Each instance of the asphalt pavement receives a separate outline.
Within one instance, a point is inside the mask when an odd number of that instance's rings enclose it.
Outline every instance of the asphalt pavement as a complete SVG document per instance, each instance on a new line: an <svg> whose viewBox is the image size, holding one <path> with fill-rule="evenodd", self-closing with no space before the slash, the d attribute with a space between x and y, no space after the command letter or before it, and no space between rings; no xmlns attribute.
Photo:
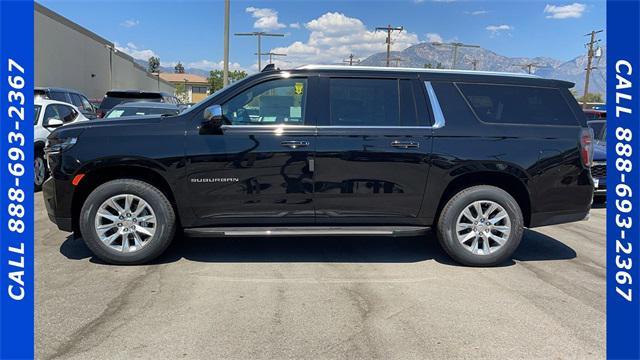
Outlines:
<svg viewBox="0 0 640 360"><path fill-rule="evenodd" d="M605 358L605 209L593 209L590 221L526 230L523 241L512 262L493 268L468 268L455 265L441 249L433 236L406 238L366 237L267 238L217 239L179 238L157 262L143 266L110 266L93 257L82 241L60 231L47 218L40 192L35 195L36 259L36 352L39 359L390 359Z"/></svg>

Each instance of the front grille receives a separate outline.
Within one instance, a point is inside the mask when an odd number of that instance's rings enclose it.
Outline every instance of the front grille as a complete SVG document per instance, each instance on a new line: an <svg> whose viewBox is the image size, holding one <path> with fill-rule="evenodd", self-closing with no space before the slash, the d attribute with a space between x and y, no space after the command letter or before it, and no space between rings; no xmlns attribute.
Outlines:
<svg viewBox="0 0 640 360"><path fill-rule="evenodd" d="M591 171L592 177L597 178L605 178L606 176L606 164L595 164L591 167Z"/></svg>

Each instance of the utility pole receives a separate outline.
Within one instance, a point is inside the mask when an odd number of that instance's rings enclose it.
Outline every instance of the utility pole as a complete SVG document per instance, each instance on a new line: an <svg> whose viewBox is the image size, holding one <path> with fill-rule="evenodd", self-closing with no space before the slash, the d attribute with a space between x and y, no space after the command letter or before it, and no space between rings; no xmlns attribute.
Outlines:
<svg viewBox="0 0 640 360"><path fill-rule="evenodd" d="M284 34L271 33L263 32L252 32L248 33L237 33L233 35L240 36L256 36L257 38L257 51L256 53L258 57L258 71L262 70L261 56L262 58L261 45L261 40L262 36L283 37L284 37Z"/></svg>
<svg viewBox="0 0 640 360"><path fill-rule="evenodd" d="M399 57L393 57L395 58L391 58L391 60L396 62L396 63L395 67L399 67L399 63L405 60Z"/></svg>
<svg viewBox="0 0 640 360"><path fill-rule="evenodd" d="M270 51L268 52L259 54L265 56L269 56L269 64L272 64L273 62L273 56L287 56L287 54L278 53L274 53ZM254 53L254 55L257 55L257 53Z"/></svg>
<svg viewBox="0 0 640 360"><path fill-rule="evenodd" d="M377 31L381 30L382 31L386 31L387 33L386 43L387 47L386 66L387 68L388 66L389 68L391 59L390 60L391 42L391 35L393 31L397 31L399 32L404 31L403 26L397 27L393 27L389 25L385 27L376 27L375 30Z"/></svg>
<svg viewBox="0 0 640 360"><path fill-rule="evenodd" d="M538 64L536 63L528 63L524 64L516 64L513 66L518 66L523 68L526 69L527 69L528 74L532 74L532 70L534 67L538 67Z"/></svg>
<svg viewBox="0 0 640 360"><path fill-rule="evenodd" d="M451 46L453 50L452 69L456 69L457 60L458 48L478 48L481 46L475 45L466 44L459 42L447 43L443 43L435 42L431 44L433 44L437 46Z"/></svg>
<svg viewBox="0 0 640 360"><path fill-rule="evenodd" d="M223 88L229 84L229 34L230 12L230 0L225 0L224 36L224 44L223 67Z"/></svg>
<svg viewBox="0 0 640 360"><path fill-rule="evenodd" d="M472 64L474 72L476 69L477 71L477 66L479 62L477 59L472 59L472 61L470 63Z"/></svg>
<svg viewBox="0 0 640 360"><path fill-rule="evenodd" d="M588 93L588 91L591 71L597 67L592 67L592 61L594 56L594 52L593 45L600 41L595 38L596 34L603 32L603 30L599 30L597 31L592 31L588 34L585 34L585 36L590 36L590 40L589 43L585 44L588 48L588 54L586 72L585 81L585 85L583 99L583 103L582 105L584 109L588 106L586 101Z"/></svg>
<svg viewBox="0 0 640 360"><path fill-rule="evenodd" d="M354 62L354 54L350 54L348 59L343 60L343 63L347 63L350 65L348 66L353 66ZM355 62L355 63L359 63L360 61L360 59L356 59Z"/></svg>

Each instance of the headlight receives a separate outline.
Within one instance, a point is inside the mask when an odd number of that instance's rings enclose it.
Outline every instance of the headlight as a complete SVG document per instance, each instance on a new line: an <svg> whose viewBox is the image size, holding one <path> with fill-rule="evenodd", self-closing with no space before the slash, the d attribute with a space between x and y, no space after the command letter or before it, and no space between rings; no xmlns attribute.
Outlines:
<svg viewBox="0 0 640 360"><path fill-rule="evenodd" d="M73 146L77 141L77 137L68 137L64 138L57 138L47 139L45 150L46 153L57 153L67 149Z"/></svg>

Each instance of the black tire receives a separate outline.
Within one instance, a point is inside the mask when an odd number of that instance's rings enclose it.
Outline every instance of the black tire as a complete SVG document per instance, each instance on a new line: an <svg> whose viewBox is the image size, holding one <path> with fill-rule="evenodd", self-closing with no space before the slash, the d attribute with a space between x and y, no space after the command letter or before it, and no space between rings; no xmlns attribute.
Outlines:
<svg viewBox="0 0 640 360"><path fill-rule="evenodd" d="M34 191L38 191L42 190L43 183L47 179L49 174L44 153L41 149L36 149L34 155ZM44 174L41 181L37 181L36 174L37 171L36 166L39 160L41 165L44 169Z"/></svg>
<svg viewBox="0 0 640 360"><path fill-rule="evenodd" d="M524 225L522 212L516 200L507 192L499 188L492 186L481 185L467 188L460 191L449 200L441 211L437 226L437 235L439 242L448 255L458 263L469 266L493 266L501 264L511 257L520 244L522 238ZM468 250L457 238L456 223L462 211L471 204L482 200L496 202L507 212L511 225L511 230L504 245L489 254L475 254Z"/></svg>
<svg viewBox="0 0 640 360"><path fill-rule="evenodd" d="M87 246L98 258L110 264L131 265L146 263L156 258L164 252L174 238L176 223L176 219L174 209L165 195L155 187L143 181L131 179L119 179L104 183L89 194L82 207L79 220L80 231ZM99 207L108 199L119 194L132 194L146 201L156 215L156 226L155 233L141 249L129 253L125 253L111 248L101 241L95 227L95 217Z"/></svg>

